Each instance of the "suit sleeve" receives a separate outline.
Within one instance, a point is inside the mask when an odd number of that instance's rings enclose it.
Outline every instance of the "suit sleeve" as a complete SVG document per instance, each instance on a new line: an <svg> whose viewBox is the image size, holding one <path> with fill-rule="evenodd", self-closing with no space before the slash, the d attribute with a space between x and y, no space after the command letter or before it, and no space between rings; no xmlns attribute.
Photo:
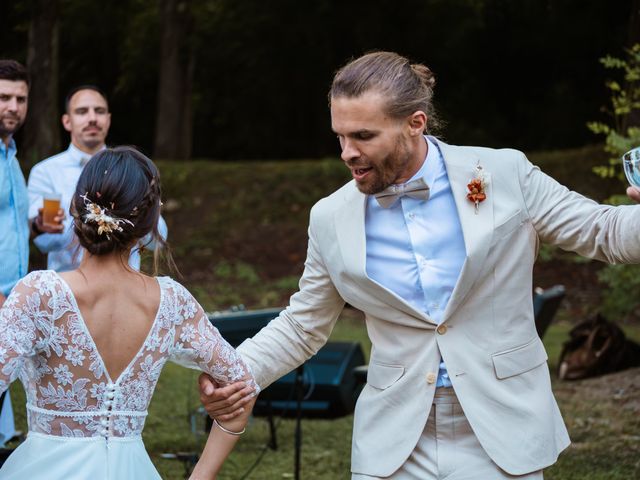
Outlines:
<svg viewBox="0 0 640 480"><path fill-rule="evenodd" d="M303 274L299 283L299 290L290 299L289 306L256 335L239 346L238 351L249 366L261 388L265 387L303 363L317 352L326 342L345 303L334 286L322 257L317 236L321 228L316 206L312 208L307 255Z"/></svg>
<svg viewBox="0 0 640 480"><path fill-rule="evenodd" d="M524 202L534 227L542 242L552 244L569 251L573 251L583 256L611 263L640 263L640 205L612 206L600 204L568 189L541 171L527 160L524 154L520 153L523 160L518 162L519 176Z"/></svg>

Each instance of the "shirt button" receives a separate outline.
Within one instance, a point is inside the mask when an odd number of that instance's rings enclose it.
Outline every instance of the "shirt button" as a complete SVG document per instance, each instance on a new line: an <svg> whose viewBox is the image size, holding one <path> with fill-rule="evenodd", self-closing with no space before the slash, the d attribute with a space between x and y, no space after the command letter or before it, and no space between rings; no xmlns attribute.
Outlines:
<svg viewBox="0 0 640 480"><path fill-rule="evenodd" d="M101 425L105 427L108 425L108 421L106 419L102 419L101 421Z"/></svg>
<svg viewBox="0 0 640 480"><path fill-rule="evenodd" d="M436 382L437 378L436 374L432 372L430 372L426 375L426 379L428 384L432 384Z"/></svg>
<svg viewBox="0 0 640 480"><path fill-rule="evenodd" d="M106 393L106 397L109 399L113 399L114 397L114 393L113 391L109 391Z"/></svg>
<svg viewBox="0 0 640 480"><path fill-rule="evenodd" d="M415 213L409 213L408 216L409 219L412 220L415 218Z"/></svg>
<svg viewBox="0 0 640 480"><path fill-rule="evenodd" d="M447 326L443 324L442 324L438 326L436 330L438 334L443 335L447 332Z"/></svg>

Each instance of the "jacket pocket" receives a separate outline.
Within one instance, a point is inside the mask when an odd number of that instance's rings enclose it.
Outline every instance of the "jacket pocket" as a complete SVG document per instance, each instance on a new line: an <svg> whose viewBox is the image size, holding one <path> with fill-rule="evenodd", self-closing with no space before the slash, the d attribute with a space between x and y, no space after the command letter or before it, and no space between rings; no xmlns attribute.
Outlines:
<svg viewBox="0 0 640 480"><path fill-rule="evenodd" d="M544 363L548 358L543 345L540 339L537 337L527 344L493 354L492 358L497 378L502 379L518 375L528 371Z"/></svg>
<svg viewBox="0 0 640 480"><path fill-rule="evenodd" d="M512 215L505 221L498 226L494 227L493 234L493 242L494 242L506 236L518 228L527 220L521 209Z"/></svg>
<svg viewBox="0 0 640 480"><path fill-rule="evenodd" d="M397 365L389 365L371 362L369 365L367 375L367 383L375 388L384 390L385 389L392 385L400 379L404 373L405 369L403 366Z"/></svg>

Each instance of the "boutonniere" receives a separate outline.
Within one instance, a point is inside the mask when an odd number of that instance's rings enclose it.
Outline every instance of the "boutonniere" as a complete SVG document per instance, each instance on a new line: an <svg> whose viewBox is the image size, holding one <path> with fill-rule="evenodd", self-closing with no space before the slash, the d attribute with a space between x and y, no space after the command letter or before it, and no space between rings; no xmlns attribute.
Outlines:
<svg viewBox="0 0 640 480"><path fill-rule="evenodd" d="M479 208L479 204L487 198L486 191L489 181L488 177L485 173L482 166L478 163L475 169L474 177L469 182L467 185L467 198L474 203L475 209L475 214L478 214Z"/></svg>

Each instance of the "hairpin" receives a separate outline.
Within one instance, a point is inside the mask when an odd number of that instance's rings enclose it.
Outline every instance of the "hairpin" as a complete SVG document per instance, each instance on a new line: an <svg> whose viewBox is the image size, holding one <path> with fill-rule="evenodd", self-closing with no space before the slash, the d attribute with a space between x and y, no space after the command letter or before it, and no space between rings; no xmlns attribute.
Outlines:
<svg viewBox="0 0 640 480"><path fill-rule="evenodd" d="M98 235L106 234L107 239L111 240L109 234L115 231L124 231L120 224L126 223L134 227L134 224L129 220L117 217L107 214L107 210L92 202L88 199L87 194L80 196L83 198L87 212L83 217L85 223L91 222L98 224Z"/></svg>

